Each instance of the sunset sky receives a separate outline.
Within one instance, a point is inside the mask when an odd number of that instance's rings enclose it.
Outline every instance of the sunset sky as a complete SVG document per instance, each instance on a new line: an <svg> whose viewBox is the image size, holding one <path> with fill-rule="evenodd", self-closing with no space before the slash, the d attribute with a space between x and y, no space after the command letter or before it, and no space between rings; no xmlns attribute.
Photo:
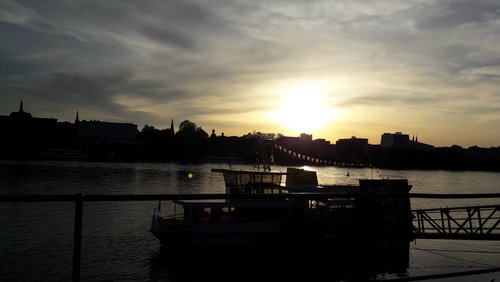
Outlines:
<svg viewBox="0 0 500 282"><path fill-rule="evenodd" d="M78 108L80 119L136 123L140 129L146 124L161 128L169 127L172 117L177 125L184 120L192 121L209 133L214 129L220 134L240 136L253 131L280 133L295 137L303 132L332 141L353 136L367 138L371 144L379 144L381 133L398 131L419 137L419 141L437 146L500 146L500 1L456 1L434 0L404 1L235 1L231 0L169 1L104 1L100 0L22 1L0 0L0 116L17 110L22 99L25 110L37 117L53 117L61 121L73 121Z"/></svg>

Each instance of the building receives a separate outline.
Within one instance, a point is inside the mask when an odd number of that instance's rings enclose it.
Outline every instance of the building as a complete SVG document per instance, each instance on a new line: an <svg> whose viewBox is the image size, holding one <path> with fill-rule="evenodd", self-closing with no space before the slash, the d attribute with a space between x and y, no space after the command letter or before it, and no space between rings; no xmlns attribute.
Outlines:
<svg viewBox="0 0 500 282"><path fill-rule="evenodd" d="M40 118L34 117L29 113L24 111L23 103L21 100L18 112L13 112L8 116L0 116L0 131L2 132L2 136L0 139L0 157L5 158L32 158L38 156L38 154L54 142L57 137L57 119L51 118Z"/></svg>
<svg viewBox="0 0 500 282"><path fill-rule="evenodd" d="M8 116L0 116L0 126L4 137L11 138L34 138L39 142L53 138L56 132L57 126L57 119L51 118L40 118L34 117L29 113L24 111L23 103L21 100L19 109L17 112L13 112Z"/></svg>
<svg viewBox="0 0 500 282"><path fill-rule="evenodd" d="M381 137L381 142L380 146L383 148L402 148L420 150L428 151L434 148L434 146L428 144L422 143L418 141L418 137L410 139L408 134L404 134L400 132L396 132L394 133L384 133Z"/></svg>
<svg viewBox="0 0 500 282"><path fill-rule="evenodd" d="M364 159L368 155L369 149L368 138L358 138L353 136L350 138L340 139L336 141L336 151L337 155L340 160L351 161L360 161Z"/></svg>
<svg viewBox="0 0 500 282"><path fill-rule="evenodd" d="M307 142L312 142L313 138L312 140L312 134L301 133L299 138L300 138L301 143L302 142L304 142L309 143Z"/></svg>
<svg viewBox="0 0 500 282"><path fill-rule="evenodd" d="M79 118L79 113L77 110L75 121L75 125L77 129L78 135L81 138L99 139L120 140L136 140L138 134L137 125L130 123L119 123L98 121L94 120L88 121L84 120L80 121Z"/></svg>
<svg viewBox="0 0 500 282"><path fill-rule="evenodd" d="M327 161L332 159L334 155L334 146L329 143L331 142L324 139L313 139L311 134L302 133L299 137L294 137L282 136L276 139L275 143L278 149L275 154L277 163L284 164L323 163L323 161Z"/></svg>
<svg viewBox="0 0 500 282"><path fill-rule="evenodd" d="M336 143L337 149L342 148L342 149L359 148L367 148L368 146L368 139L366 138L358 138L354 136L350 137L352 138L341 139L337 140Z"/></svg>
<svg viewBox="0 0 500 282"><path fill-rule="evenodd" d="M137 137L137 125L130 123L120 123L97 121L94 120L88 121L83 120L78 122L78 136L85 138L97 138L119 140L135 140Z"/></svg>
<svg viewBox="0 0 500 282"><path fill-rule="evenodd" d="M381 142L380 146L383 148L407 148L409 144L410 140L408 134L404 134L400 132L395 132L397 133L384 133L381 137Z"/></svg>

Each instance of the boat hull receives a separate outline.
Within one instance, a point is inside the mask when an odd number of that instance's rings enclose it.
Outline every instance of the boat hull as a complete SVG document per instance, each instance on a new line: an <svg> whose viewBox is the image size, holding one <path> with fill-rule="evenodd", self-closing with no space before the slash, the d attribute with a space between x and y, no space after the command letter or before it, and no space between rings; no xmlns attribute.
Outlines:
<svg viewBox="0 0 500 282"><path fill-rule="evenodd" d="M269 222L227 223L223 224L217 223L212 224L208 223L202 224L185 224L181 222L170 222L160 216L154 215L152 221L150 232L159 239L162 245L167 246L192 245L231 245L254 244L259 244L279 237L286 228L286 223L281 221L273 222Z"/></svg>

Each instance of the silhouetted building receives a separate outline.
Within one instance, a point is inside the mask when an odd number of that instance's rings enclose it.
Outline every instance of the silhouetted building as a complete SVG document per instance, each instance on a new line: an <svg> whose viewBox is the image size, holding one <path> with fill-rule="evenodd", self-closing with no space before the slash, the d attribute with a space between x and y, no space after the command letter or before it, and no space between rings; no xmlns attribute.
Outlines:
<svg viewBox="0 0 500 282"><path fill-rule="evenodd" d="M312 162L319 163L319 160L330 160L333 158L334 146L324 139L319 139L313 140L311 134L303 133L298 137L281 136L275 140L275 144L277 145L279 150L274 154L276 163L283 164L303 164Z"/></svg>
<svg viewBox="0 0 500 282"><path fill-rule="evenodd" d="M337 156L343 159L354 160L366 155L368 152L369 146L367 138L358 138L354 136L350 138L340 139L336 141L336 148Z"/></svg>
<svg viewBox="0 0 500 282"><path fill-rule="evenodd" d="M366 138L358 138L354 136L350 137L352 138L340 139L336 141L337 149L342 149L361 148L367 148L368 146L368 139Z"/></svg>
<svg viewBox="0 0 500 282"><path fill-rule="evenodd" d="M299 139L300 137L301 142L312 142L312 134L301 133Z"/></svg>
<svg viewBox="0 0 500 282"><path fill-rule="evenodd" d="M3 133L9 134L9 133L17 135L29 136L44 139L51 137L55 133L57 125L57 119L51 118L40 118L34 117L29 113L24 111L22 100L18 112L12 112L8 117L3 115L1 124L3 129Z"/></svg>
<svg viewBox="0 0 500 282"><path fill-rule="evenodd" d="M210 139L216 139L217 137L217 135L215 133L215 129L212 129L212 132L210 136Z"/></svg>
<svg viewBox="0 0 500 282"><path fill-rule="evenodd" d="M38 155L40 151L44 150L56 137L57 127L57 119L51 118L40 118L34 117L29 113L24 111L23 103L21 100L19 109L17 112L13 112L8 116L0 116L0 130L2 134L1 144L2 148L2 155L8 157L17 158L32 157Z"/></svg>
<svg viewBox="0 0 500 282"><path fill-rule="evenodd" d="M127 139L132 140L137 138L137 125L130 123L119 123L109 122L95 121L93 120L89 121L81 120L78 125L78 131L79 137L101 138L108 139Z"/></svg>
<svg viewBox="0 0 500 282"><path fill-rule="evenodd" d="M330 142L323 138L319 138L311 141L311 148L314 154L320 156L318 155L323 155L323 157L328 158L331 152L332 154L332 148L333 148Z"/></svg>
<svg viewBox="0 0 500 282"><path fill-rule="evenodd" d="M23 100L22 102L21 100L20 105L18 112L10 112L12 113L8 116L12 119L17 121L21 121L28 120L32 119L32 115L30 113L24 112L23 105Z"/></svg>
<svg viewBox="0 0 500 282"><path fill-rule="evenodd" d="M75 125L77 128L79 137L88 138L116 139L132 140L137 139L137 135L138 133L136 124L128 123L124 123L106 122L93 120L89 121L84 120L80 121L78 110L75 119Z"/></svg>
<svg viewBox="0 0 500 282"><path fill-rule="evenodd" d="M384 133L381 138L381 147L384 148L403 148L407 147L410 141L409 139L409 135L407 134L402 134L401 132L397 132L393 134L391 133Z"/></svg>
<svg viewBox="0 0 500 282"><path fill-rule="evenodd" d="M434 146L424 143L418 142L418 138L411 141L408 134L404 134L400 132L393 133L384 133L381 138L381 142L380 146L383 148L402 148L420 150L433 150Z"/></svg>

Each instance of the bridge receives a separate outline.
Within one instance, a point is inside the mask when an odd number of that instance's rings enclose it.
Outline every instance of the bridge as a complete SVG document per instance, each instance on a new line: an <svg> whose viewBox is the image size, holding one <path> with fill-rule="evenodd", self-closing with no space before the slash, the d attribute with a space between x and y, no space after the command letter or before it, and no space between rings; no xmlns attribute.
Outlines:
<svg viewBox="0 0 500 282"><path fill-rule="evenodd" d="M500 205L487 205L483 206L475 206L444 208L422 209L413 210L413 234L415 238L428 239L451 239L474 240L500 240Z"/></svg>

